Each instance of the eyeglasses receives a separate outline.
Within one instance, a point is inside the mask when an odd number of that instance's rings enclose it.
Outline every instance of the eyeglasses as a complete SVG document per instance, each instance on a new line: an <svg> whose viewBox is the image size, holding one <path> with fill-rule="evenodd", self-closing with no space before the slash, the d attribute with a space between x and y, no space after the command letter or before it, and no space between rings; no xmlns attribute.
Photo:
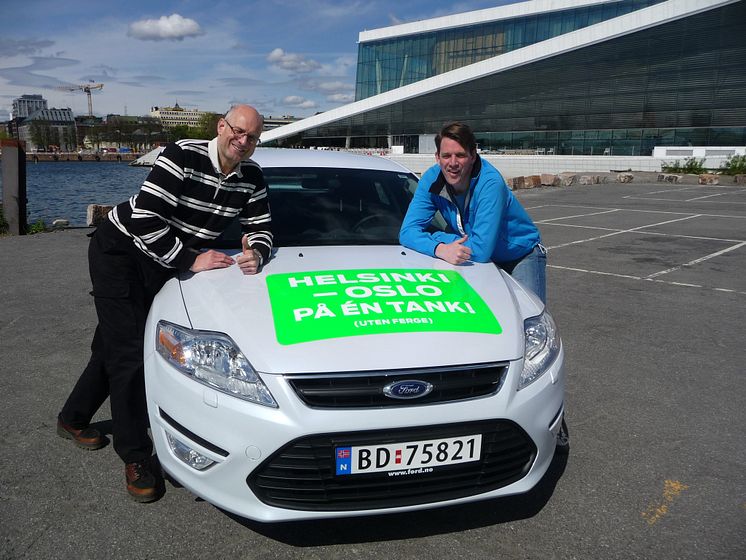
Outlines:
<svg viewBox="0 0 746 560"><path fill-rule="evenodd" d="M228 125L234 138L239 140L246 139L249 143L258 145L262 142L259 137L251 134L239 128L234 127L223 117L224 122Z"/></svg>

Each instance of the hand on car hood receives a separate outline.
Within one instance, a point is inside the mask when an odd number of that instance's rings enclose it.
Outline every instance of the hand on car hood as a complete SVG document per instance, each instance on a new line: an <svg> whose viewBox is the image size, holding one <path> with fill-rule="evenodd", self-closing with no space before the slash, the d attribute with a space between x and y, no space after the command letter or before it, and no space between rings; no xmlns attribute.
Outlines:
<svg viewBox="0 0 746 560"><path fill-rule="evenodd" d="M303 373L414 368L514 360L522 356L524 347L523 319L541 313L537 303L491 263L457 266L395 246L354 247L292 247L279 249L273 259L256 276L244 276L236 266L183 276L180 282L191 328L228 333L257 371L268 373Z"/></svg>

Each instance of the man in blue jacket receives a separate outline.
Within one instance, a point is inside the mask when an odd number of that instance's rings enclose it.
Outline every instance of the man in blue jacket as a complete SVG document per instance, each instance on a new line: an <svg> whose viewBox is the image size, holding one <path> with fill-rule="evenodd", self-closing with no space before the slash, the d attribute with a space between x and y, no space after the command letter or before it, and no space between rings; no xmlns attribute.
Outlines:
<svg viewBox="0 0 746 560"><path fill-rule="evenodd" d="M492 261L537 295L542 301L546 301L545 273L546 251L542 245L539 230L509 189L498 170L477 154L474 134L467 125L458 122L447 124L435 138L437 163L423 174L400 230L400 244L419 252L437 257L454 265L460 265L469 261L482 262ZM436 210L440 212L448 223L450 231L431 233L427 231Z"/></svg>

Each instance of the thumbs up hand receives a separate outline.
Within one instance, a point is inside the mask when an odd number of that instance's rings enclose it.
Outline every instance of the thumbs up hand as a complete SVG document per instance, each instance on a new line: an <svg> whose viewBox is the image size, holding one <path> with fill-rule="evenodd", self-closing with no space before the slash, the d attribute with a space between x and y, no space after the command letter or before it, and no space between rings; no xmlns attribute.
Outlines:
<svg viewBox="0 0 746 560"><path fill-rule="evenodd" d="M236 260L243 274L250 275L256 274L258 272L261 260L260 255L257 251L249 246L247 237L245 234L242 238L242 254L238 256Z"/></svg>
<svg viewBox="0 0 746 560"><path fill-rule="evenodd" d="M459 265L470 260L472 252L470 248L464 245L468 238L468 234L457 240L447 244L446 243L442 243L437 246L435 250L435 256L453 265Z"/></svg>

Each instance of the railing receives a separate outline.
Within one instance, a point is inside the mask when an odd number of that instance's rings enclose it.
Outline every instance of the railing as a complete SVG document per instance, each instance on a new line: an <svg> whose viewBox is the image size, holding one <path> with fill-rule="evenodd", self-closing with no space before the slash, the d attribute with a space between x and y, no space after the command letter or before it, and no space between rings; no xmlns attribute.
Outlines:
<svg viewBox="0 0 746 560"><path fill-rule="evenodd" d="M126 152L128 153L89 153L67 152L33 152L31 153L26 153L26 161L35 163L39 162L78 161L119 162L129 162L133 161L142 155L142 153Z"/></svg>

